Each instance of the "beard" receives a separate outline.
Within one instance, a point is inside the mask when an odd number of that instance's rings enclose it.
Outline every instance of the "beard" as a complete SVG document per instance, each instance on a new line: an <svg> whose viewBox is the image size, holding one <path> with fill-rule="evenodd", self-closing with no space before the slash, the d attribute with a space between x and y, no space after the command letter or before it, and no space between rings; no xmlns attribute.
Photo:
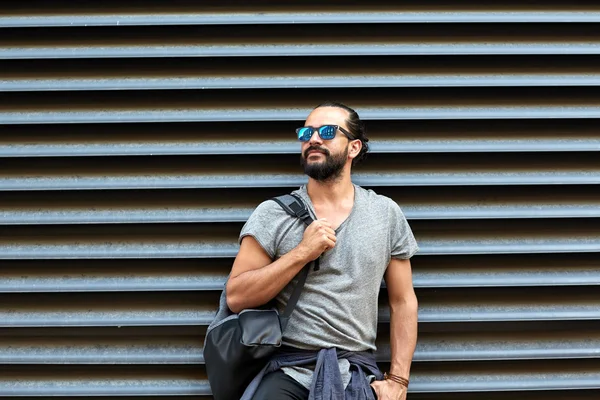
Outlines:
<svg viewBox="0 0 600 400"><path fill-rule="evenodd" d="M331 155L327 149L314 146L310 146L301 156L301 165L303 168L305 174L314 179L322 182L335 180L340 177L347 160L348 152L348 148L339 154L335 155ZM320 151L325 157L325 161L308 163L307 158L308 152L314 150Z"/></svg>

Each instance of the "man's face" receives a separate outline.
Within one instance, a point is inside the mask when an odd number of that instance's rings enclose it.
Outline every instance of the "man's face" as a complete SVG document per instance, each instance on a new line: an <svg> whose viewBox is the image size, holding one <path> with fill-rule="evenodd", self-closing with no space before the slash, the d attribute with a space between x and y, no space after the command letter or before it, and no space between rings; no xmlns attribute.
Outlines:
<svg viewBox="0 0 600 400"><path fill-rule="evenodd" d="M304 169L305 174L318 181L324 181L333 180L339 177L348 161L348 145L350 140L338 130L336 136L330 140L322 140L316 131L308 142L302 142L301 151L301 164ZM312 111L305 122L305 126L319 127L325 125L337 125L348 130L346 123L348 112L343 109L335 107L321 107Z"/></svg>

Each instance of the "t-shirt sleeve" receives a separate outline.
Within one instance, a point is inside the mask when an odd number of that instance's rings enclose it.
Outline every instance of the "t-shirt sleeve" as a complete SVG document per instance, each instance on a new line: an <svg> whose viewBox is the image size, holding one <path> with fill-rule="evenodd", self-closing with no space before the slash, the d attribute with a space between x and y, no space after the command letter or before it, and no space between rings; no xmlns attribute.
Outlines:
<svg viewBox="0 0 600 400"><path fill-rule="evenodd" d="M276 202L268 200L262 203L256 208L242 228L239 237L239 243L241 244L242 239L247 236L251 236L256 240L272 259L276 258L278 242L280 223L280 219L286 217L287 215Z"/></svg>
<svg viewBox="0 0 600 400"><path fill-rule="evenodd" d="M409 225L407 220L399 206L393 201L391 201L390 210L391 227L392 231L390 236L391 238L391 257L399 259L410 259L419 249L417 242Z"/></svg>

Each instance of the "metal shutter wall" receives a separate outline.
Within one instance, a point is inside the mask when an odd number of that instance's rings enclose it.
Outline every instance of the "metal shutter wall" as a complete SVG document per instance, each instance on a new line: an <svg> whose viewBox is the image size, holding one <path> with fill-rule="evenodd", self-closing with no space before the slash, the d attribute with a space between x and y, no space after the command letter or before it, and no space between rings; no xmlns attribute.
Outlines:
<svg viewBox="0 0 600 400"><path fill-rule="evenodd" d="M600 6L585 1L464 1L394 2L290 1L275 5L267 1L108 1L99 2L37 1L7 3L0 16L0 396L33 397L178 398L182 396L210 397L201 354L203 334L216 309L217 299L237 248L236 237L244 221L259 201L303 184L293 132L314 105L326 99L340 100L356 108L368 124L373 150L366 164L355 171L355 181L393 198L404 208L423 251L414 258L414 281L420 302L420 334L411 377L410 399L586 399L600 397L600 258L599 133L596 120L600 114ZM384 368L389 357L386 295L382 288L379 358Z"/></svg>

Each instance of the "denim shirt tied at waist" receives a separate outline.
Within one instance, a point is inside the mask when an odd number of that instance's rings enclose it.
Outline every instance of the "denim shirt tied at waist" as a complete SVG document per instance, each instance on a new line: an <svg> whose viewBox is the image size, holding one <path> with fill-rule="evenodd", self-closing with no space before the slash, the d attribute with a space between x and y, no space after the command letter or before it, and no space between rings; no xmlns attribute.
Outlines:
<svg viewBox="0 0 600 400"><path fill-rule="evenodd" d="M249 385L240 400L251 400L259 385L265 375L285 367L301 366L316 364L309 393L309 400L376 400L368 381L367 375L374 375L377 380L383 380L383 375L376 364L373 352L354 352L339 350L335 348L322 349L317 352L291 348L287 347L276 353ZM345 390L339 369L338 358L348 360L350 364L351 379Z"/></svg>

